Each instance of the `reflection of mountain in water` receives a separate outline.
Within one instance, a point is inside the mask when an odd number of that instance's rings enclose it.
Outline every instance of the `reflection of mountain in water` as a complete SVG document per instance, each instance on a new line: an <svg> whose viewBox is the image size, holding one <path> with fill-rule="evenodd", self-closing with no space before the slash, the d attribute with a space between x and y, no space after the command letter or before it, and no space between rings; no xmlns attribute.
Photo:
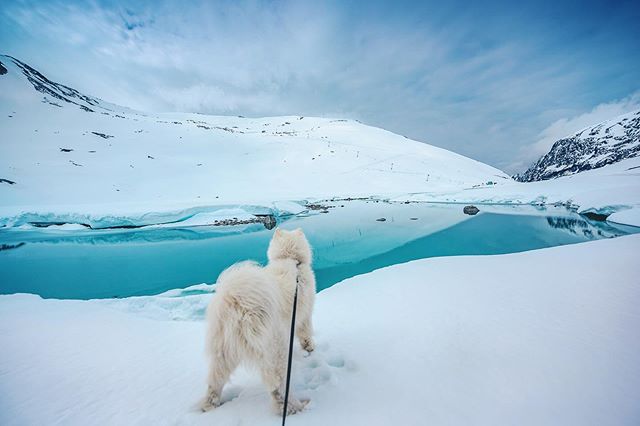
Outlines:
<svg viewBox="0 0 640 426"><path fill-rule="evenodd" d="M68 244L80 244L99 245L103 244L156 243L171 241L180 241L203 240L255 232L265 230L265 226L261 223L233 229L227 228L221 231L219 227L203 227L168 229L156 229L104 231L87 231L82 233L57 235L53 233L45 233L37 231L29 232L20 231L12 235L18 243L18 247L27 243ZM5 234L5 239L10 239L9 234ZM15 248L13 244L7 248Z"/></svg>
<svg viewBox="0 0 640 426"><path fill-rule="evenodd" d="M26 242L20 249L0 251L0 294L24 292L59 298L98 298L153 294L201 282L213 282L221 271L235 262L248 259L264 262L271 233L260 223L246 227L220 229L215 227L105 231L82 230L74 232L63 231L17 230L0 232L0 243L13 246ZM406 219L394 221L391 214L386 222L375 222L375 215L346 215L339 224L334 216L321 225L310 226L308 236L315 249L314 264L319 291L344 279L380 268L421 258L441 256L503 254L611 237L639 231L597 222L593 223L577 215L557 212L553 216L482 213L447 228L432 232L409 221L410 215L395 214ZM321 253L338 251L335 240L340 240L343 256L326 260ZM361 227L363 231L359 238L342 240L345 230L356 231ZM362 227L363 219L376 223L371 227ZM357 253L359 260L354 261L350 253Z"/></svg>
<svg viewBox="0 0 640 426"><path fill-rule="evenodd" d="M562 230L572 234L584 237L590 240L605 238L611 238L627 234L605 222L592 222L578 218L558 217L547 217L546 219L549 226L555 229Z"/></svg>
<svg viewBox="0 0 640 426"><path fill-rule="evenodd" d="M0 251L2 251L14 249L24 246L26 244L23 242L21 242L17 244L0 244Z"/></svg>

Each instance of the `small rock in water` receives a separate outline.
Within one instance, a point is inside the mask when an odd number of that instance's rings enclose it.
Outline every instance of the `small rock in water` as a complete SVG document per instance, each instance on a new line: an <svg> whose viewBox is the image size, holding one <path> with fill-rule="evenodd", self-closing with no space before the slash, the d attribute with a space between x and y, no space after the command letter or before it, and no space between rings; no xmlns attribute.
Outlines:
<svg viewBox="0 0 640 426"><path fill-rule="evenodd" d="M266 229L270 230L276 227L277 223L275 216L271 214L267 214L265 215L256 215L258 218L260 222L262 222Z"/></svg>
<svg viewBox="0 0 640 426"><path fill-rule="evenodd" d="M598 221L606 221L609 214L604 214L593 212L587 212L585 213L579 213L583 216L591 220Z"/></svg>
<svg viewBox="0 0 640 426"><path fill-rule="evenodd" d="M411 217L410 220L418 220L418 218L416 217Z"/></svg>
<svg viewBox="0 0 640 426"><path fill-rule="evenodd" d="M386 218L383 217L381 218L376 219L376 221L382 222L386 221Z"/></svg>
<svg viewBox="0 0 640 426"><path fill-rule="evenodd" d="M463 207L463 213L469 215L476 215L479 211L479 210L476 206L470 205Z"/></svg>

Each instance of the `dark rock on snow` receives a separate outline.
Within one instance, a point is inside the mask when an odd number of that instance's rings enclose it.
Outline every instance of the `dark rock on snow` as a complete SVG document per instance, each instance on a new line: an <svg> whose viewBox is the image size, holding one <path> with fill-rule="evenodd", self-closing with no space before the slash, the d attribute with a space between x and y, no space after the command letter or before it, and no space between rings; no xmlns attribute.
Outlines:
<svg viewBox="0 0 640 426"><path fill-rule="evenodd" d="M93 131L91 133L104 139L107 139L112 138L115 136Z"/></svg>
<svg viewBox="0 0 640 426"><path fill-rule="evenodd" d="M476 206L470 205L463 207L463 213L469 215L476 215L479 211L479 210Z"/></svg>

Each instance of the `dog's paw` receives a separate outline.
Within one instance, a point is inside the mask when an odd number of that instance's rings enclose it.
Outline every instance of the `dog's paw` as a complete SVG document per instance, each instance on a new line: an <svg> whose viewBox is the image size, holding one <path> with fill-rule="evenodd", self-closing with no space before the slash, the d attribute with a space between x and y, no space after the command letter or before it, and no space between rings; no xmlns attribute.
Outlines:
<svg viewBox="0 0 640 426"><path fill-rule="evenodd" d="M309 399L305 399L297 400L299 399L290 398L287 407L287 415L292 415L297 413L303 410L307 406L310 401ZM280 415L284 412L284 404L281 402L277 402L274 406L276 413Z"/></svg>
<svg viewBox="0 0 640 426"><path fill-rule="evenodd" d="M302 349L310 353L314 351L315 347L314 342L310 339L304 339L301 343Z"/></svg>
<svg viewBox="0 0 640 426"><path fill-rule="evenodd" d="M200 404L200 410L203 412L207 412L217 407L217 406L208 401L205 401Z"/></svg>
<svg viewBox="0 0 640 426"><path fill-rule="evenodd" d="M221 404L220 398L213 394L208 394L200 404L200 408L202 412L206 412L211 410L220 406Z"/></svg>

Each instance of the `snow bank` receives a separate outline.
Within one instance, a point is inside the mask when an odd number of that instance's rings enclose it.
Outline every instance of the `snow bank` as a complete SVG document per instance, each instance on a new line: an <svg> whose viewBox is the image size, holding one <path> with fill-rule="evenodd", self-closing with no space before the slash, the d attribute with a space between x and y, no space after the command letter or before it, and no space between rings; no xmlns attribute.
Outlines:
<svg viewBox="0 0 640 426"><path fill-rule="evenodd" d="M84 213L66 212L62 207L56 212L43 213L35 211L23 212L15 216L0 217L0 227L17 228L27 225L34 224L53 229L102 229L122 227L140 227L153 226L166 228L187 227L209 225L227 220L242 221L248 221L257 220L256 215L270 215L276 217L289 216L293 214L299 214L308 210L302 202L278 202L259 205L223 205L201 206L192 207L180 210L162 210L154 211L132 210L127 213L119 214L106 214L96 213L102 209L100 205L88 206ZM61 228L61 224L72 225L65 228Z"/></svg>
<svg viewBox="0 0 640 426"><path fill-rule="evenodd" d="M452 191L415 193L407 196L399 194L395 199L400 200L486 204L505 204L566 205L575 209L580 213L594 212L607 215L634 207L640 209L640 156L614 164L568 176L544 181L525 183L511 181L498 185L483 186ZM618 216L620 223L635 225L637 221L626 222Z"/></svg>
<svg viewBox="0 0 640 426"><path fill-rule="evenodd" d="M633 208L619 211L612 214L607 218L607 220L615 223L626 224L638 227L640 227L640 207Z"/></svg>
<svg viewBox="0 0 640 426"><path fill-rule="evenodd" d="M509 255L435 258L398 265L349 279L319 294L315 316L318 350L306 358L296 349L293 382L296 393L313 399L307 410L288 419L289 425L487 424L550 424L611 425L638 424L640 417L640 340L636 337L640 322L640 292L636 254L640 248L639 234L620 238ZM194 310L203 309L212 287L204 286L152 297L107 301L71 301L45 300L29 295L0 296L0 393L0 423L4 425L51 424L183 424L198 425L275 424L279 421L269 410L269 398L254 372L239 369L223 394L227 403L210 413L200 414L195 406L205 390L204 325L201 321L172 321L156 307L186 297ZM187 303L179 309L188 312Z"/></svg>

